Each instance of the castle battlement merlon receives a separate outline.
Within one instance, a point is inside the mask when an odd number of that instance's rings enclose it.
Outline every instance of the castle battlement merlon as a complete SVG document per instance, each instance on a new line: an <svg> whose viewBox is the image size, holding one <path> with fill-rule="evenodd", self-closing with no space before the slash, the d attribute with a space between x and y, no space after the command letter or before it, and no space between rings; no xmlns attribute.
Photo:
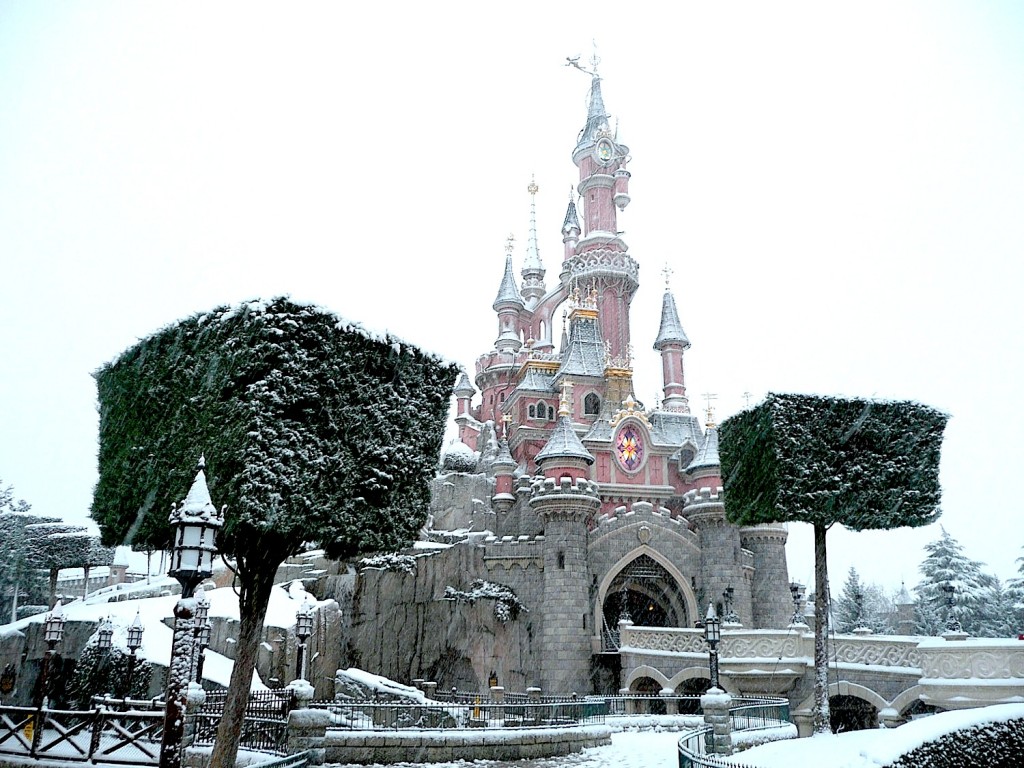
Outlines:
<svg viewBox="0 0 1024 768"><path fill-rule="evenodd" d="M719 486L715 488L705 487L688 491L683 495L683 504L684 508L700 505L709 504L724 505L724 492L723 487Z"/></svg>

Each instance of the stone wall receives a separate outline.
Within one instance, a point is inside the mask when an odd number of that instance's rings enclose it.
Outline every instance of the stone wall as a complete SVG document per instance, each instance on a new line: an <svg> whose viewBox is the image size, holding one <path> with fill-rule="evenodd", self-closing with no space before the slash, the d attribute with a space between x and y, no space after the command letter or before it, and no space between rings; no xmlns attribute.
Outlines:
<svg viewBox="0 0 1024 768"><path fill-rule="evenodd" d="M485 547L464 543L417 559L413 573L363 568L356 582L351 630L348 636L347 660L350 664L404 683L420 678L437 682L440 690L456 687L473 690L485 689L492 670L502 685L517 691L536 685L540 662L540 638L542 622L540 570L536 566L519 562L485 562ZM509 586L528 610L516 619L503 623L494 615L494 599L480 599L474 603L444 599L446 586L465 591L476 578Z"/></svg>
<svg viewBox="0 0 1024 768"><path fill-rule="evenodd" d="M399 762L413 762L420 763L485 760L504 761L560 756L611 743L611 729L605 725L589 725L569 728L509 729L476 729L452 731L398 732L378 733L328 730L325 742L325 763L387 764Z"/></svg>

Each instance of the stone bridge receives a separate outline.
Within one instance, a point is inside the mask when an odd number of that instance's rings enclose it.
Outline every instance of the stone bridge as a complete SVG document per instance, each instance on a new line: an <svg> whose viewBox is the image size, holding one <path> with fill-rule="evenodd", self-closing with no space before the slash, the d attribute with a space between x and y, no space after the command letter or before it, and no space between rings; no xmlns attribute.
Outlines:
<svg viewBox="0 0 1024 768"><path fill-rule="evenodd" d="M918 703L945 710L1024 701L1024 641L1003 639L962 639L864 634L836 635L829 637L829 672L830 696L854 697L871 705L880 724L895 725L906 720ZM803 735L809 735L813 700L814 634L805 625L794 625L786 630L749 630L724 626L719 650L721 686L734 695L766 694L789 697L792 717ZM665 693L688 691L687 681L709 678L709 650L701 629L640 627L625 621L619 624L622 691L659 690Z"/></svg>

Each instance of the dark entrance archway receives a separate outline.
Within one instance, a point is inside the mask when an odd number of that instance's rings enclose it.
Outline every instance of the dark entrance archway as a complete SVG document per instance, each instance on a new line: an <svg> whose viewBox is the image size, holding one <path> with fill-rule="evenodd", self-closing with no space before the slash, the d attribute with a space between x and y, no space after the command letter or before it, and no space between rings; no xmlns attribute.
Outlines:
<svg viewBox="0 0 1024 768"><path fill-rule="evenodd" d="M689 623L685 598L677 583L664 567L647 554L640 554L617 574L609 587L603 606L604 619L607 630L615 630L620 620L626 617L638 626L661 627L687 627Z"/></svg>
<svg viewBox="0 0 1024 768"><path fill-rule="evenodd" d="M833 733L860 730L872 729L877 727L877 709L867 701L853 696L843 695L838 695L829 698L830 714L830 722Z"/></svg>

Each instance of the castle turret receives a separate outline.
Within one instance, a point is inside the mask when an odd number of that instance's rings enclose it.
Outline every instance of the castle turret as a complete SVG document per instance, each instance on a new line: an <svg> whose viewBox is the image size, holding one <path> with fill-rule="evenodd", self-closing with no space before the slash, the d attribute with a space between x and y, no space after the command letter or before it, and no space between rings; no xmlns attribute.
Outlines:
<svg viewBox="0 0 1024 768"><path fill-rule="evenodd" d="M713 602L719 614L723 614L725 607L723 596L727 589L733 588L734 602L733 607L743 624L752 626L751 583L753 575L753 561L741 546L739 530L726 522L718 445L718 435L709 410L704 443L686 470L686 475L697 488L686 493L683 498L683 514L695 527L700 543L701 580L699 584L701 603Z"/></svg>
<svg viewBox="0 0 1024 768"><path fill-rule="evenodd" d="M572 427L570 394L568 386L563 390L558 423L548 443L536 457L544 477L535 478L530 506L542 521L544 535L544 614L541 638L542 651L541 688L556 695L590 691L591 634L594 628L588 626L588 616L592 615L587 560L587 531L600 503L597 485L582 477L595 459L582 444Z"/></svg>
<svg viewBox="0 0 1024 768"><path fill-rule="evenodd" d="M510 235L506 249L507 253L503 277L496 297L492 307L498 315L499 335L495 342L495 348L500 352L517 352L522 344L519 334L519 327L520 315L524 307L524 303L518 291L513 273L511 252L513 247L513 239Z"/></svg>
<svg viewBox="0 0 1024 768"><path fill-rule="evenodd" d="M570 273L566 262L576 254L576 247L582 230L579 223L577 211L572 192L571 192L564 221L561 230L563 237L564 250L563 261L563 270L559 277L563 283L567 282Z"/></svg>
<svg viewBox="0 0 1024 768"><path fill-rule="evenodd" d="M663 372L663 393L662 410L689 413L688 399L686 395L683 361L683 354L691 345L680 323L673 295L666 286L663 300L660 326L654 349L661 353Z"/></svg>

